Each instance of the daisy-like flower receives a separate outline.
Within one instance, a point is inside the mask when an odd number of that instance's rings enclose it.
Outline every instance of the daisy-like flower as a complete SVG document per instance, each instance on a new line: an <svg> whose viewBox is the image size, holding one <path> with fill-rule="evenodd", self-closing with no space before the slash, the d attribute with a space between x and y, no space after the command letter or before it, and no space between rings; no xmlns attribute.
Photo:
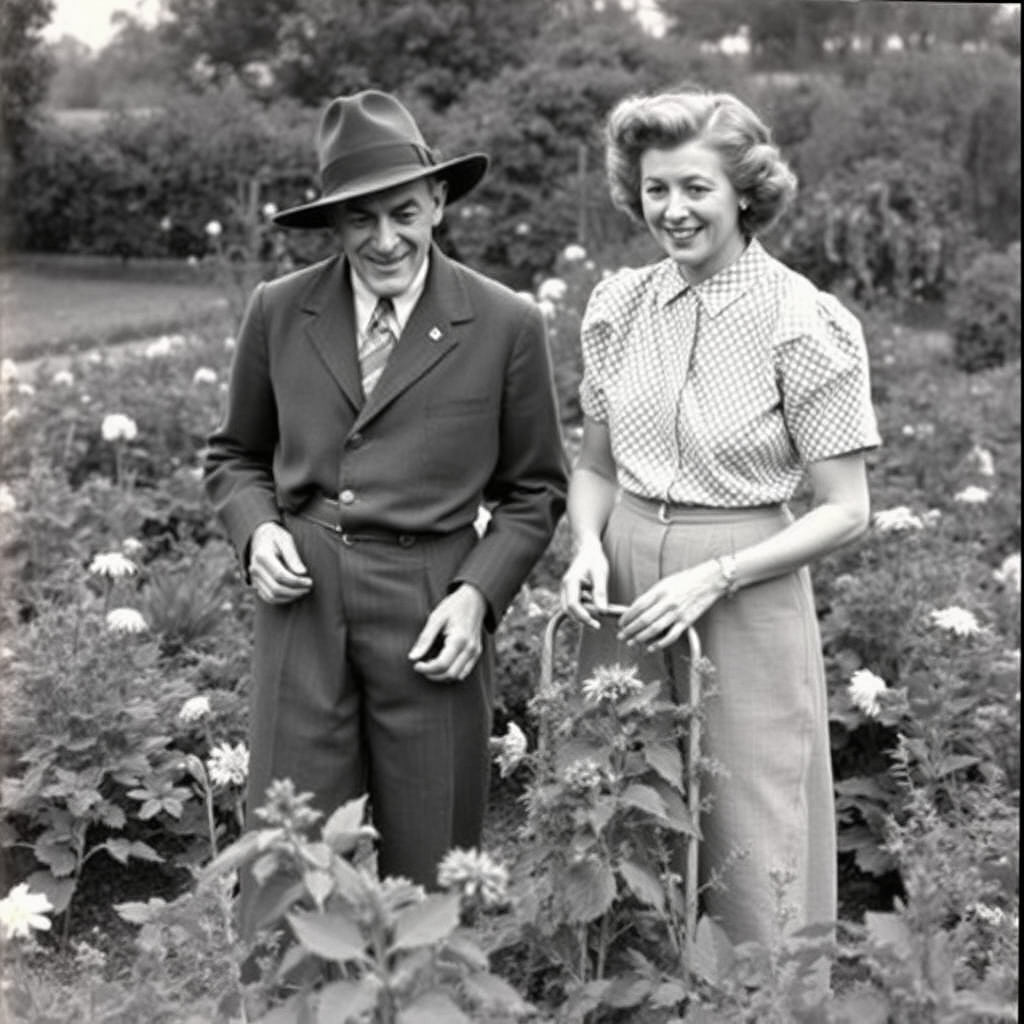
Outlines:
<svg viewBox="0 0 1024 1024"><path fill-rule="evenodd" d="M221 236L223 232L223 228L219 221L215 220L210 220L205 226L205 233L211 238L215 239Z"/></svg>
<svg viewBox="0 0 1024 1024"><path fill-rule="evenodd" d="M159 229L165 233L171 231L173 224L171 217L166 215L159 221Z"/></svg>
<svg viewBox="0 0 1024 1024"><path fill-rule="evenodd" d="M557 303L564 299L568 289L567 283L560 278L553 277L547 279L542 282L538 289L538 298L543 301L544 300Z"/></svg>
<svg viewBox="0 0 1024 1024"><path fill-rule="evenodd" d="M300 829L308 827L314 823L322 816L320 812L308 806L314 798L314 794L310 792L296 793L294 783L289 779L273 780L266 790L264 804L255 810L255 815L272 826L289 826Z"/></svg>
<svg viewBox="0 0 1024 1024"><path fill-rule="evenodd" d="M74 375L67 369L57 370L53 377L52 381L54 385L64 387L71 387L74 383Z"/></svg>
<svg viewBox="0 0 1024 1024"><path fill-rule="evenodd" d="M441 887L450 890L459 889L464 897L471 898L478 897L485 906L501 906L508 902L508 870L484 852L475 849L465 850L456 848L449 851L440 863L438 871L438 882Z"/></svg>
<svg viewBox="0 0 1024 1024"><path fill-rule="evenodd" d="M101 429L102 436L105 441L114 442L122 440L129 441L134 440L138 433L137 425L133 419L123 414L115 413L108 415L103 419Z"/></svg>
<svg viewBox="0 0 1024 1024"><path fill-rule="evenodd" d="M32 930L49 931L52 923L46 914L54 909L46 894L30 892L27 883L21 883L12 888L6 897L0 900L0 933L7 940L17 937L28 938Z"/></svg>
<svg viewBox="0 0 1024 1024"><path fill-rule="evenodd" d="M1014 590L1017 594L1021 594L1021 553L1017 552L1006 557L1001 564L1000 568L994 571L993 575L997 582L1009 590Z"/></svg>
<svg viewBox="0 0 1024 1024"><path fill-rule="evenodd" d="M849 695L852 703L868 717L877 717L880 711L879 695L887 689L887 685L884 679L866 669L859 669L852 674L848 688Z"/></svg>
<svg viewBox="0 0 1024 1024"><path fill-rule="evenodd" d="M114 551L95 556L88 569L91 574L104 576L109 579L116 579L133 575L138 571L134 562L120 552Z"/></svg>
<svg viewBox="0 0 1024 1024"><path fill-rule="evenodd" d="M636 667L626 667L618 664L609 666L600 666L595 669L594 674L582 683L583 698L589 703L615 703L624 698L643 689L644 683L637 675Z"/></svg>
<svg viewBox="0 0 1024 1024"><path fill-rule="evenodd" d="M515 225L514 232L518 237L523 237L531 233L531 225L526 222L520 222Z"/></svg>
<svg viewBox="0 0 1024 1024"><path fill-rule="evenodd" d="M200 695L190 698L184 702L178 714L178 718L184 722L193 722L200 721L210 714L211 710L210 702L208 697Z"/></svg>
<svg viewBox="0 0 1024 1024"><path fill-rule="evenodd" d="M563 258L566 262L573 263L582 261L586 259L586 251L583 246L576 244L570 244L565 247L562 254Z"/></svg>
<svg viewBox="0 0 1024 1024"><path fill-rule="evenodd" d="M874 516L874 524L877 530L882 533L892 533L906 532L923 529L924 524L921 518L913 513L907 506L898 506L893 508L879 511Z"/></svg>
<svg viewBox="0 0 1024 1024"><path fill-rule="evenodd" d="M106 615L106 625L108 630L114 633L135 634L143 633L149 628L142 614L135 609L126 607L111 609Z"/></svg>
<svg viewBox="0 0 1024 1024"><path fill-rule="evenodd" d="M978 444L975 444L970 453L970 459L974 462L977 467L977 471L981 476L990 477L995 476L995 468L993 455L989 450Z"/></svg>
<svg viewBox="0 0 1024 1024"><path fill-rule="evenodd" d="M603 777L601 768L593 759L586 758L576 760L565 769L564 780L567 786L576 791L583 792L590 790L600 785Z"/></svg>
<svg viewBox="0 0 1024 1024"><path fill-rule="evenodd" d="M202 366L197 369L193 376L193 385L198 386L216 384L218 380L218 376L215 370L209 367Z"/></svg>
<svg viewBox="0 0 1024 1024"><path fill-rule="evenodd" d="M968 637L982 633L982 628L974 614L968 610L958 606L951 606L946 608L932 611L931 617L934 624L953 633L958 636Z"/></svg>
<svg viewBox="0 0 1024 1024"><path fill-rule="evenodd" d="M245 743L240 743L233 747L225 742L214 746L207 761L207 769L210 778L215 785L226 787L244 785L248 776L249 752Z"/></svg>
<svg viewBox="0 0 1024 1024"><path fill-rule="evenodd" d="M130 537L122 540L122 550L125 555L130 558L136 557L144 551L144 545L140 540Z"/></svg>
<svg viewBox="0 0 1024 1024"><path fill-rule="evenodd" d="M508 777L522 761L527 753L528 745L526 736L515 722L510 722L505 735L496 741L495 747L496 751L495 760L499 767L502 779Z"/></svg>
<svg viewBox="0 0 1024 1024"><path fill-rule="evenodd" d="M14 512L17 507L17 502L9 486L5 483L0 483L0 514L4 515L8 515Z"/></svg>
<svg viewBox="0 0 1024 1024"><path fill-rule="evenodd" d="M987 489L974 485L970 485L954 495L954 501L964 504L975 505L980 505L989 501L990 493Z"/></svg>

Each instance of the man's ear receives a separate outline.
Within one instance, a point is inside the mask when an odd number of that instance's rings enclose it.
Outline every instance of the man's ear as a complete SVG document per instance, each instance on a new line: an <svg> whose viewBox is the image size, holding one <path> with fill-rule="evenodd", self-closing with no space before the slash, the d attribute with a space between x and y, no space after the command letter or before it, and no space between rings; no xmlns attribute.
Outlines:
<svg viewBox="0 0 1024 1024"><path fill-rule="evenodd" d="M435 178L432 183L432 191L434 202L434 209L432 217L432 223L433 227L438 227L442 220L448 192L448 186L447 182L439 178Z"/></svg>

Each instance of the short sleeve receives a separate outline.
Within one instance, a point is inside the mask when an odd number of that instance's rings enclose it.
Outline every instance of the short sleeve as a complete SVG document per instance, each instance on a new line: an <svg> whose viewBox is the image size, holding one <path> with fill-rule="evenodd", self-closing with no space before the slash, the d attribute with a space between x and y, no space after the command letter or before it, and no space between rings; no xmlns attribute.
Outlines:
<svg viewBox="0 0 1024 1024"><path fill-rule="evenodd" d="M793 333L781 337L775 353L787 428L802 462L808 463L879 446L880 439L871 399L869 363L860 322L832 296L818 291L812 305L800 303L805 311L790 324Z"/></svg>
<svg viewBox="0 0 1024 1024"><path fill-rule="evenodd" d="M596 285L588 301L581 323L581 344L583 364L583 373L580 385L580 406L586 417L605 424L609 419L607 391L608 371L614 335L613 323L614 319L613 278L607 278Z"/></svg>

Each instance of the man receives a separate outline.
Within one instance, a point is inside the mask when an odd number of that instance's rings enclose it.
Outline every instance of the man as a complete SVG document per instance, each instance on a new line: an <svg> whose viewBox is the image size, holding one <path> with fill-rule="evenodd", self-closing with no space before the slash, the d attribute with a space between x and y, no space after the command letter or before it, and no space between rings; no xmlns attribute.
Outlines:
<svg viewBox="0 0 1024 1024"><path fill-rule="evenodd" d="M444 256L431 240L446 207L471 191L487 169L482 153L441 162L427 146L409 112L390 95L370 90L329 103L316 138L323 195L274 218L286 228L336 228L341 254L255 289L239 332L225 418L208 442L206 488L257 593L252 701L248 813L259 807L270 781L288 777L325 812L367 791L379 841L378 870L434 887L438 862L449 848L478 845L486 799L493 685L493 629L544 548L564 507L566 472L542 317L534 304ZM473 528L482 504L492 514L482 536Z"/></svg>

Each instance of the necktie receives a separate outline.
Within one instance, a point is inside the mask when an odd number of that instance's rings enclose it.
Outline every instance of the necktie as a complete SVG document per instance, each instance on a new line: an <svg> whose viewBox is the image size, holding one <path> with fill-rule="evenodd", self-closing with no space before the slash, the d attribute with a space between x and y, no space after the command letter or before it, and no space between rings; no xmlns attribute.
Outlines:
<svg viewBox="0 0 1024 1024"><path fill-rule="evenodd" d="M359 355L364 396L369 397L383 370L391 351L397 340L397 327L392 299L384 297L379 300L360 344Z"/></svg>

